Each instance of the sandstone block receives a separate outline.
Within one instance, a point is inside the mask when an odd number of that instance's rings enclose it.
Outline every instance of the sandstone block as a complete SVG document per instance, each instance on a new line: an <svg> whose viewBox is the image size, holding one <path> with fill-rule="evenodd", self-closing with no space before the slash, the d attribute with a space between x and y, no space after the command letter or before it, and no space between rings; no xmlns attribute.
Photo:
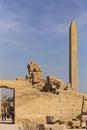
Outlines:
<svg viewBox="0 0 87 130"><path fill-rule="evenodd" d="M42 68L37 64L34 62L30 62L32 63L27 65L27 66L29 73L34 72L42 72Z"/></svg>
<svg viewBox="0 0 87 130"><path fill-rule="evenodd" d="M16 80L23 80L25 79L18 77L20 78L16 78Z"/></svg>
<svg viewBox="0 0 87 130"><path fill-rule="evenodd" d="M86 105L87 105L87 101L84 101L83 104Z"/></svg>
<svg viewBox="0 0 87 130"><path fill-rule="evenodd" d="M85 95L84 95L83 99L87 101L87 94Z"/></svg>

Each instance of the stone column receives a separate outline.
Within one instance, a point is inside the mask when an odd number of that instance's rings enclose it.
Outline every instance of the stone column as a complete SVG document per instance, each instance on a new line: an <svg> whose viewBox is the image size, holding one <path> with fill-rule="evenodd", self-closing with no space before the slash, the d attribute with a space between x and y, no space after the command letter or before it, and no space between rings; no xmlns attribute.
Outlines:
<svg viewBox="0 0 87 130"><path fill-rule="evenodd" d="M76 25L74 21L72 21L69 29L69 81L70 85L73 89L74 91L78 91L78 63L77 52L78 54L77 47L77 34Z"/></svg>

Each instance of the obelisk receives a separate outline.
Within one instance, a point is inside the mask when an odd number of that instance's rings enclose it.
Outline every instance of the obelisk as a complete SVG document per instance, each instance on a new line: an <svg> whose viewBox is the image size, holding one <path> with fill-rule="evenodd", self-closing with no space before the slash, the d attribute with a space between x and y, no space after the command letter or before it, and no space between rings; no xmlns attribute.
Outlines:
<svg viewBox="0 0 87 130"><path fill-rule="evenodd" d="M1 108L2 98L1 91L1 87L0 90L0 116L2 112L1 113Z"/></svg>
<svg viewBox="0 0 87 130"><path fill-rule="evenodd" d="M69 30L69 79L70 87L72 87L74 91L78 91L78 57L77 42L77 32L76 25L74 21L74 19L71 23Z"/></svg>

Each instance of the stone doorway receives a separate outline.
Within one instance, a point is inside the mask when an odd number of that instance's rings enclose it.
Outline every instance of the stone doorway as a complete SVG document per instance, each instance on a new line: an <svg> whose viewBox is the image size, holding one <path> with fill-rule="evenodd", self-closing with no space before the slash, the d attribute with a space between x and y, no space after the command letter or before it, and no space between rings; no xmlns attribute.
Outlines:
<svg viewBox="0 0 87 130"><path fill-rule="evenodd" d="M10 88L5 86L2 86L0 89L0 93L1 97L0 95L1 101L0 105L1 104L0 106L1 108L0 112L1 110L0 114L1 112L0 117L0 122L4 124L14 124L15 122L15 89L14 88Z"/></svg>

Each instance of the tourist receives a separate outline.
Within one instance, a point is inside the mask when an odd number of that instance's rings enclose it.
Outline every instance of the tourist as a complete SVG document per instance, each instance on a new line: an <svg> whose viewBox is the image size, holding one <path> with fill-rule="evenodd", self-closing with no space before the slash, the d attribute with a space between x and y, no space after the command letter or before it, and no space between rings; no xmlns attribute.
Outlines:
<svg viewBox="0 0 87 130"><path fill-rule="evenodd" d="M14 111L12 111L10 112L12 120L13 122L14 119Z"/></svg>
<svg viewBox="0 0 87 130"><path fill-rule="evenodd" d="M1 114L2 120L3 122L4 119L4 114L3 110Z"/></svg>
<svg viewBox="0 0 87 130"><path fill-rule="evenodd" d="M5 122L6 120L6 112L4 112L4 116L3 114L4 117Z"/></svg>
<svg viewBox="0 0 87 130"><path fill-rule="evenodd" d="M4 111L3 110L1 115L2 117L2 121L4 121L5 120L6 122L6 112Z"/></svg>

